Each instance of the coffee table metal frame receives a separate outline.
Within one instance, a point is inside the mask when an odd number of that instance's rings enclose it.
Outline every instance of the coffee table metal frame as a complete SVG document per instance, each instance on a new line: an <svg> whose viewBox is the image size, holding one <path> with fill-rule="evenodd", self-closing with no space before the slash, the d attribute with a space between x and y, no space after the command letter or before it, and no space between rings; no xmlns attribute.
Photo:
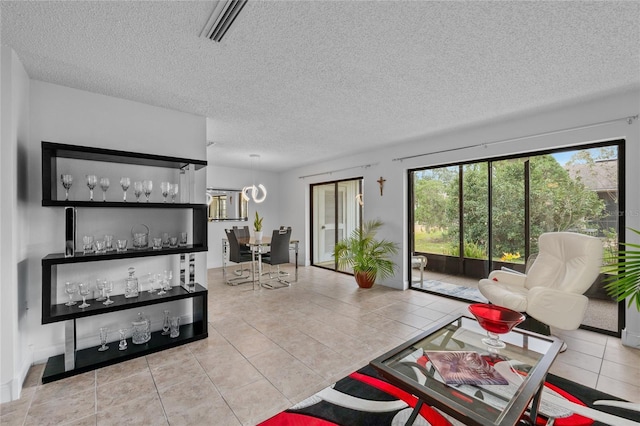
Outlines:
<svg viewBox="0 0 640 426"><path fill-rule="evenodd" d="M473 317L461 316L456 319L442 322L418 336L378 357L370 363L383 377L396 386L415 395L419 400L406 424L412 424L424 403L437 408L468 425L491 425L500 426L516 424L531 402L530 417L534 425L536 419L544 382L548 371L560 350L562 341L552 336L545 336L521 330L516 328L507 335L503 335L507 341L507 349L500 352L509 353L511 349L522 354L521 358L533 360L529 373L522 376L523 382L510 400L506 402L506 408L493 419L481 414L496 409L480 401L462 397L454 388L436 380L433 375L429 375L424 385L410 378L393 368L392 364L412 352L426 346L431 350L475 350L480 353L488 353L487 349L480 344L476 347L463 343L463 347L459 347L461 343L454 338L454 333L459 329L479 340L486 335ZM539 347L546 348L546 352L542 353L535 351L530 347ZM439 339L439 343L429 339Z"/></svg>

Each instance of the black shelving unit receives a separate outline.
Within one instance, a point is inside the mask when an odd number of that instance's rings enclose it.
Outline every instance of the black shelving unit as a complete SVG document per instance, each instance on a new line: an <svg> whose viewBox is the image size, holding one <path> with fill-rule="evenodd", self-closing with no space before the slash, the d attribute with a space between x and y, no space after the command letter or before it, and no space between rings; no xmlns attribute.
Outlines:
<svg viewBox="0 0 640 426"><path fill-rule="evenodd" d="M133 259L153 256L182 255L207 251L207 204L177 203L117 202L57 200L57 158L65 158L121 164L141 165L182 170L187 169L199 170L208 165L205 161L55 143L42 141L42 206L52 207L127 209L184 209L192 211L192 244L182 247L164 247L158 250L150 248L140 250L130 249L124 252L109 252L102 254L85 254L78 252L71 256L60 253L49 254L42 259L42 324L65 321L65 353L49 358L42 379L43 383L49 382L180 345L208 337L207 289L198 283L173 288L164 295L151 294L144 292L133 298L126 298L122 295L111 296L114 303L108 306L98 302L87 300L92 305L82 310L76 305L69 307L64 304L52 304L52 291L57 285L57 266L89 262L101 262L122 259ZM108 351L98 352L97 347L76 350L76 320L88 317L183 299L192 299L193 323L181 325L179 338L170 338L158 332L152 333L152 339L144 345L132 345L130 339L128 349L119 352L117 342L111 343Z"/></svg>

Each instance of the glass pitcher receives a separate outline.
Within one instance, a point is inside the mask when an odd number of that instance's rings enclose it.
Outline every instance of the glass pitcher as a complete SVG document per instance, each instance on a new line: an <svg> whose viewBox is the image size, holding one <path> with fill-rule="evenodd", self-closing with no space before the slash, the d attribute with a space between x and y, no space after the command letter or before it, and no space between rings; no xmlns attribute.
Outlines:
<svg viewBox="0 0 640 426"><path fill-rule="evenodd" d="M140 312L137 317L132 323L132 344L143 344L147 342L151 339L150 322L149 318L145 316Z"/></svg>

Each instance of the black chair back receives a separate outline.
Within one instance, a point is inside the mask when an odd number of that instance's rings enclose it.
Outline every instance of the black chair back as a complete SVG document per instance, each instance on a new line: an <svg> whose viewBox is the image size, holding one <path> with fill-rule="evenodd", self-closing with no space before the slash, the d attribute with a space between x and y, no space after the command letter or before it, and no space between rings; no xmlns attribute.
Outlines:
<svg viewBox="0 0 640 426"><path fill-rule="evenodd" d="M246 254L241 252L241 248L235 233L233 230L225 229L225 231L229 245L229 260L233 262L238 263L246 262L251 260L251 254Z"/></svg>
<svg viewBox="0 0 640 426"><path fill-rule="evenodd" d="M264 262L274 265L289 263L289 249L291 234L291 227L283 230L273 230L269 255Z"/></svg>

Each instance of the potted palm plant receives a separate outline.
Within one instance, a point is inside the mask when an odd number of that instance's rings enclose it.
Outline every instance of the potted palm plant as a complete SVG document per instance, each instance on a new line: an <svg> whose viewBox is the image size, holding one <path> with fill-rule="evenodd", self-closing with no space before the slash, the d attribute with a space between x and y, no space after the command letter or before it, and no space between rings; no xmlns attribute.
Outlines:
<svg viewBox="0 0 640 426"><path fill-rule="evenodd" d="M257 211L256 210L253 224L254 230L254 239L257 241L261 241L263 233L262 232L262 225L263 217L260 217Z"/></svg>
<svg viewBox="0 0 640 426"><path fill-rule="evenodd" d="M613 264L608 272L613 273L606 278L604 287L609 295L619 301L624 300L628 298L628 307L630 307L635 303L636 308L640 313L640 245L629 243L623 243L626 250L620 251L616 257L617 263ZM633 232L640 235L640 231L632 228L628 228Z"/></svg>
<svg viewBox="0 0 640 426"><path fill-rule="evenodd" d="M368 288L372 287L377 278L384 279L393 276L396 264L388 257L398 252L398 244L384 239L380 240L375 238L377 232L384 223L378 220L366 221L361 228L353 230L350 236L337 243L334 248L334 257L341 268L352 268L356 282L362 288Z"/></svg>

